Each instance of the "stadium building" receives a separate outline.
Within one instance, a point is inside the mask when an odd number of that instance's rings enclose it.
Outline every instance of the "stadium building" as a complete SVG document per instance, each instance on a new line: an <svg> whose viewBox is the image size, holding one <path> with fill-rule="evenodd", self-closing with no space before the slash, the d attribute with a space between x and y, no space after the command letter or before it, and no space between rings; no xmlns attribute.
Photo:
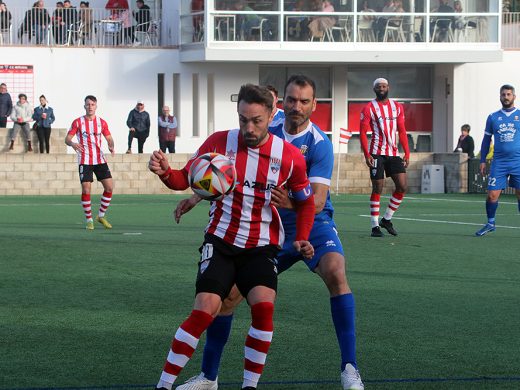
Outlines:
<svg viewBox="0 0 520 390"><path fill-rule="evenodd" d="M19 0L8 4L12 19L9 25L2 25L1 40L0 81L6 82L13 99L20 92L27 93L30 103L37 104L39 95L45 94L56 113L54 128L68 128L72 120L83 113L83 97L88 94L96 94L99 104L98 112L109 124L119 152L126 151L128 129L126 123L128 112L142 99L152 118L151 135L145 145L145 153L158 148L156 118L163 104L169 105L178 119L179 129L176 147L178 153L192 153L211 132L237 127L235 95L241 85L248 82L275 85L282 95L285 78L292 73L305 73L317 82L318 107L312 119L330 136L338 153L359 153L359 115L362 105L373 98L372 81L380 76L389 78L392 96L404 104L413 153L451 153L456 145L461 124L470 123L478 152L487 115L499 107L499 87L507 82L520 88L520 50L520 27L517 1L487 0L461 0L462 9L454 10L454 0L447 1L448 8L439 9L439 0L404 0L401 10L383 12L384 0L333 0L334 12L328 13L312 10L311 1L279 0L144 0L151 17L144 21L135 16L140 11L134 0L91 0L88 12L79 7L79 1L72 1L76 16L57 28L56 19L61 15L50 1L44 2L50 20L32 20L33 28L26 28L32 0ZM354 134L348 146L339 147L339 128L347 128Z"/></svg>

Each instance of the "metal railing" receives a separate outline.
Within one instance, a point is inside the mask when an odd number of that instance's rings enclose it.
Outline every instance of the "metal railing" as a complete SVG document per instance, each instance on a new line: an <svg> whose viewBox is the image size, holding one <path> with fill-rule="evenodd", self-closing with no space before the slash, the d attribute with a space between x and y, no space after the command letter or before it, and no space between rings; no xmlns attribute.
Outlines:
<svg viewBox="0 0 520 390"><path fill-rule="evenodd" d="M480 170L480 158L468 159L468 193L487 193L488 181L489 175L491 162L487 160L486 175L481 175ZM508 194L514 194L515 190L508 186L501 193ZM509 185L509 183L506 184Z"/></svg>
<svg viewBox="0 0 520 390"><path fill-rule="evenodd" d="M520 12L507 12L502 14L502 49L520 49Z"/></svg>
<svg viewBox="0 0 520 390"><path fill-rule="evenodd" d="M93 8L22 8L14 7L4 11L0 10L0 46L38 45L53 46L153 46L161 46L161 20L158 12L152 10L147 15L126 9L114 9L110 10Z"/></svg>

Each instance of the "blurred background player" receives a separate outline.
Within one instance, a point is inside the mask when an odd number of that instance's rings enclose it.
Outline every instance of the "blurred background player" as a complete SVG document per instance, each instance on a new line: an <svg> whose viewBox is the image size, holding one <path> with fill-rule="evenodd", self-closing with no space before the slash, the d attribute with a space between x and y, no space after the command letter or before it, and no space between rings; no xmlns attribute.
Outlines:
<svg viewBox="0 0 520 390"><path fill-rule="evenodd" d="M102 184L104 191L101 198L99 211L96 220L107 229L111 229L112 225L105 219L105 214L111 202L113 189L113 180L108 165L101 148L102 136L106 139L109 151L114 155L114 142L106 122L101 118L96 116L97 104L97 98L89 94L84 101L85 115L73 121L65 139L65 144L73 148L78 155L79 173L82 190L81 202L87 222L86 227L87 230L94 230L91 208L91 184L93 181L93 174L95 174L97 179ZM78 142L71 141L75 135Z"/></svg>
<svg viewBox="0 0 520 390"><path fill-rule="evenodd" d="M488 182L488 188L486 202L486 212L488 221L481 229L476 232L477 237L495 231L495 219L500 193L506 187L508 177L510 187L515 188L518 201L518 208L520 212L520 111L514 105L516 96L514 87L510 85L503 85L500 89L500 100L503 108L488 116L484 136L481 147L480 171L483 176L486 172L486 157L490 148L491 138L494 137L494 152Z"/></svg>
<svg viewBox="0 0 520 390"><path fill-rule="evenodd" d="M284 102L285 121L270 129L271 133L291 143L298 148L306 160L307 172L313 190L315 203L315 221L309 239L315 250L314 258L305 261L308 268L320 276L329 290L332 317L341 353L341 380L343 389L362 390L364 387L357 369L355 337L355 304L345 273L345 260L342 246L333 218L334 211L331 203L329 190L334 162L333 147L327 136L309 119L316 106L315 83L305 76L298 75L289 77L285 87ZM180 390L215 390L219 387L217 377L222 353L230 333L234 309L241 301L240 297L232 296L230 300L226 300L219 315L208 329L201 370L201 374L192 378L176 389ZM294 239L297 225L293 202L288 196L287 190L277 188L272 190L272 202L279 210L286 236L284 247L277 255L277 265L279 274L304 258L292 248L291 243ZM177 220L197 203L193 197L180 202L175 212Z"/></svg>
<svg viewBox="0 0 520 390"><path fill-rule="evenodd" d="M391 219L403 200L407 188L406 167L408 166L410 154L405 126L404 110L401 104L394 100L388 98L389 84L385 78L377 78L372 85L376 98L367 104L361 112L360 120L360 140L365 158L366 165L370 168L370 176L372 184L372 190L370 201L372 237L383 237L380 226L384 228L392 235L396 236L398 232L394 229ZM383 217L379 223L380 196L383 190L385 174L393 180L395 188ZM403 160L399 155L397 141L398 137L405 154ZM372 132L371 141L369 149L367 134L368 130Z"/></svg>
<svg viewBox="0 0 520 390"><path fill-rule="evenodd" d="M285 118L284 111L281 109L277 107L278 100L279 98L278 94L278 90L273 86L271 85L267 85L266 87L271 93L273 97L273 105L274 115L272 120L269 126L276 126L284 122Z"/></svg>
<svg viewBox="0 0 520 390"><path fill-rule="evenodd" d="M233 191L221 200L211 202L210 220L206 230L197 279L194 309L176 332L157 388L169 390L194 351L201 335L210 325L222 306L222 302L235 284L250 306L252 322L245 344L245 359L242 389L255 389L262 373L273 334L273 316L277 285L277 272L274 257L284 242L284 232L277 209L270 203L272 188L286 184L296 197L298 228L292 246L306 258L310 258L315 254L312 245L307 241L314 219L314 199L305 169L305 162L299 150L268 132L268 125L273 115L273 98L266 88L249 84L241 87L238 97L238 112L240 129L216 132L206 140L182 170L172 170L164 153L158 150L152 154L149 167L170 189L181 190L188 188L188 170L196 156L209 152L215 152L226 155L234 161L237 174L237 183Z"/></svg>

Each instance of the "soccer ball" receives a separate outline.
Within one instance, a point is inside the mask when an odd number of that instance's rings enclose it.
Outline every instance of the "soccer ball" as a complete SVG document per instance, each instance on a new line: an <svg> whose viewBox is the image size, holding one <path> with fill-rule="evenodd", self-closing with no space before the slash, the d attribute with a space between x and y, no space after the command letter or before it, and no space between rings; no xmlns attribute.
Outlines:
<svg viewBox="0 0 520 390"><path fill-rule="evenodd" d="M218 153L206 153L196 158L190 167L188 176L190 185L193 191L202 198L209 201L220 200L234 189L236 177L236 171L233 163L230 159L223 155Z"/></svg>

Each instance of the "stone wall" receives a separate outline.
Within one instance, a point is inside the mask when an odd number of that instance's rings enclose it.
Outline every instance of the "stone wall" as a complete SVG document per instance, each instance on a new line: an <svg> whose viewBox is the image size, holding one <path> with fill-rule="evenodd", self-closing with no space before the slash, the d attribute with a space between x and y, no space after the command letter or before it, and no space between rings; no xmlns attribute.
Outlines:
<svg viewBox="0 0 520 390"><path fill-rule="evenodd" d="M67 195L78 194L80 190L76 155L66 153L67 149L63 141L67 131L63 129L53 129L51 140L51 154L38 154L38 142L33 143L34 152L26 153L25 142L18 138L13 151L7 151L9 142L5 129L0 129L0 195ZM115 182L115 192L122 194L162 194L171 192L147 168L149 154L118 154L106 156ZM467 192L467 155L448 153L412 153L408 171L408 181L409 193L420 193L422 166L426 164L439 164L444 166L446 192ZM331 192L336 193L368 194L372 191L369 176L362 154L343 154L335 156L335 165L331 185ZM169 156L171 166L178 169L184 166L190 156L189 154L174 154ZM394 186L390 178L385 181L385 193L391 192ZM93 193L102 193L102 186L96 181L93 186ZM338 163L340 168L338 178Z"/></svg>

